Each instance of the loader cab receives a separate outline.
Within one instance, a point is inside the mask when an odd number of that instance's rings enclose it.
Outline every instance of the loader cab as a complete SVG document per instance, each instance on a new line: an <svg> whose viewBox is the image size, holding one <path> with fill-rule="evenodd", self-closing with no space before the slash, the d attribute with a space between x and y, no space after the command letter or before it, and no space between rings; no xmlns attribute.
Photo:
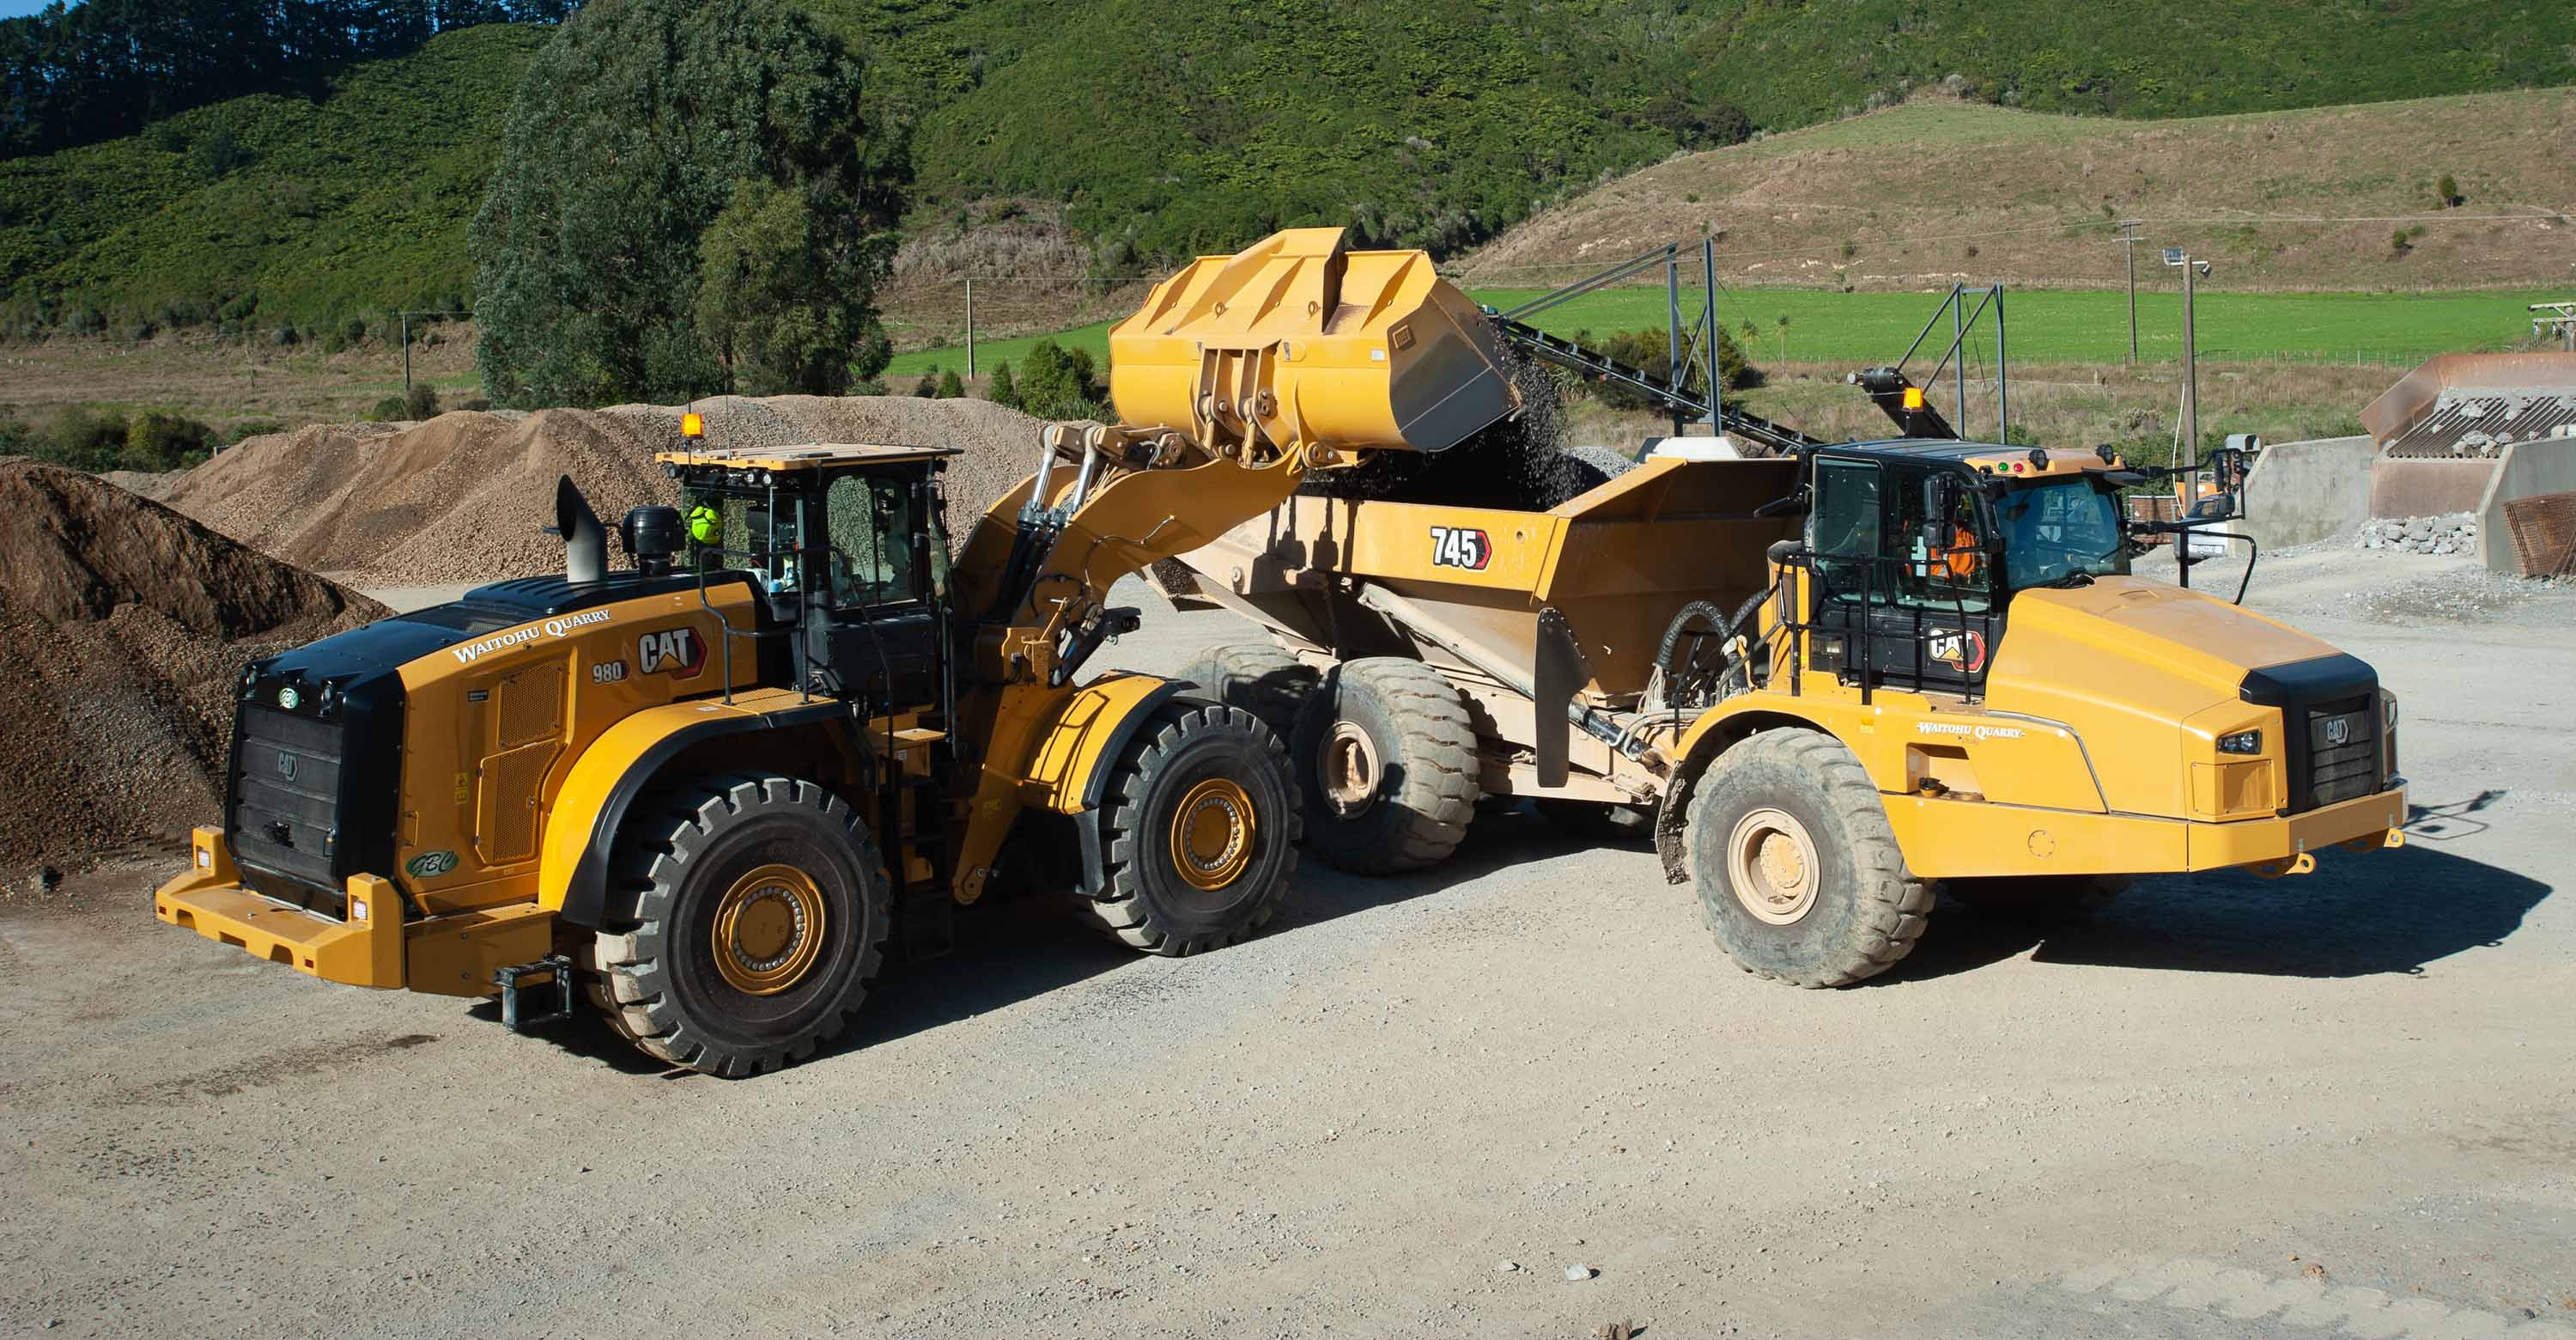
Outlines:
<svg viewBox="0 0 2576 1340"><path fill-rule="evenodd" d="M2051 458L2047 452L1982 443L1897 441L1815 449L1809 458L1807 670L1829 673L1866 696L1879 687L1981 698L1986 671L2005 633L2009 605L2016 591L2081 583L2129 572L2129 549L2107 460Z"/></svg>
<svg viewBox="0 0 2576 1340"><path fill-rule="evenodd" d="M822 445L781 449L665 453L661 460L681 485L687 566L701 573L742 572L765 597L759 641L763 681L859 701L871 712L941 708L949 698L947 545L939 476L954 448L863 445Z"/></svg>

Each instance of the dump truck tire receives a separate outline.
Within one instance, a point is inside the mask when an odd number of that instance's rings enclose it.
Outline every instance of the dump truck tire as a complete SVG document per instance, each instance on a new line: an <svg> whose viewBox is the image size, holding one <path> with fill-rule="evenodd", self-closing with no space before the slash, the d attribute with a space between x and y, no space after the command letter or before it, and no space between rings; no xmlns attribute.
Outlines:
<svg viewBox="0 0 2576 1340"><path fill-rule="evenodd" d="M2040 876L2032 877L1943 880L1941 887L1961 902L1978 910L2038 925L2060 925L2079 922L2110 907L2134 882L2129 876Z"/></svg>
<svg viewBox="0 0 2576 1340"><path fill-rule="evenodd" d="M1104 862L1099 897L1074 896L1082 916L1131 947L1167 957L1185 956L1236 943L1266 923L1284 900L1296 865L1300 822L1299 800L1284 750L1273 732L1243 708L1181 701L1166 705L1128 747L1111 778L1100 821Z"/></svg>
<svg viewBox="0 0 2576 1340"><path fill-rule="evenodd" d="M1909 875L1879 795L1852 752L1829 736L1806 729L1781 729L1760 733L1720 755L1694 788L1686 832L1694 878L1711 932L1742 968L1762 977L1806 987L1838 987L1870 978L1904 958L1921 934L1933 902L1932 886Z"/></svg>
<svg viewBox="0 0 2576 1340"><path fill-rule="evenodd" d="M1462 841L1480 795L1475 730L1459 691L1431 666L1404 658L1374 657L1338 665L1306 700L1291 748L1306 799L1308 843L1322 859L1340 870L1385 875L1429 867L1449 856Z"/></svg>
<svg viewBox="0 0 2576 1340"><path fill-rule="evenodd" d="M1320 673L1271 643L1227 644L1206 649L1177 678L1197 688L1202 696L1251 712L1282 742L1291 737L1300 705L1320 681Z"/></svg>
<svg viewBox="0 0 2576 1340"><path fill-rule="evenodd" d="M775 775L739 774L647 796L619 834L610 929L597 934L585 957L613 1027L646 1052L677 1065L724 1077L752 1076L804 1058L845 1028L880 966L891 901L872 834L845 803L814 783Z"/></svg>
<svg viewBox="0 0 2576 1340"><path fill-rule="evenodd" d="M1597 842L1642 843L1652 840L1656 814L1653 807L1612 803L1541 798L1533 801L1537 812L1555 827L1569 835Z"/></svg>

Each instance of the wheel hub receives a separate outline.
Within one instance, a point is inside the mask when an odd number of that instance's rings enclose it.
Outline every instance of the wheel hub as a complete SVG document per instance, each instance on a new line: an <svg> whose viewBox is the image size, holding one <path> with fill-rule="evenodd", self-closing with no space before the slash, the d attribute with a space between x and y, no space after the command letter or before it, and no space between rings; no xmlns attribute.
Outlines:
<svg viewBox="0 0 2576 1340"><path fill-rule="evenodd" d="M1736 898L1753 916L1772 925L1790 925L1800 920L1815 906L1821 874L1814 843L1801 823L1787 812L1768 807L1751 811L1736 823L1728 843L1728 880Z"/></svg>
<svg viewBox="0 0 2576 1340"><path fill-rule="evenodd" d="M1220 890L1239 876L1250 862L1256 826L1255 810L1245 789L1229 778L1208 778L1188 790L1174 814L1170 843L1174 865L1185 881L1202 890Z"/></svg>
<svg viewBox="0 0 2576 1340"><path fill-rule="evenodd" d="M1375 802L1380 774L1380 763L1373 743L1366 731L1349 721L1337 721L1322 743L1317 774L1326 803L1340 818L1353 819L1366 812Z"/></svg>
<svg viewBox="0 0 2576 1340"><path fill-rule="evenodd" d="M714 926L714 956L720 976L736 989L751 995L772 995L786 990L803 978L819 956L825 932L825 908L819 888L806 873L789 865L765 865L745 874L719 899Z"/></svg>

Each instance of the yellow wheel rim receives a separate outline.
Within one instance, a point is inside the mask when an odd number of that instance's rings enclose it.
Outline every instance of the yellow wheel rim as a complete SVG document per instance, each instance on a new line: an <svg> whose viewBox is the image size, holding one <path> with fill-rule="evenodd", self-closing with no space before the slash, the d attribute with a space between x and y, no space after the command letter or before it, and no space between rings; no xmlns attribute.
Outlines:
<svg viewBox="0 0 2576 1340"><path fill-rule="evenodd" d="M1798 820L1777 808L1759 808L1743 816L1734 827L1727 846L1729 883L1737 900L1758 919L1774 925L1795 924L1814 907L1821 873L1814 843Z"/></svg>
<svg viewBox="0 0 2576 1340"><path fill-rule="evenodd" d="M1170 844L1174 865L1186 882L1202 890L1219 890L1234 881L1249 864L1257 825L1254 809L1244 788L1229 778L1209 778L1194 785L1183 798L1172 821Z"/></svg>
<svg viewBox="0 0 2576 1340"><path fill-rule="evenodd" d="M774 864L757 868L738 879L719 901L714 922L714 958L720 974L729 985L749 995L772 995L786 990L802 979L818 959L827 929L824 899L811 877L793 866Z"/></svg>

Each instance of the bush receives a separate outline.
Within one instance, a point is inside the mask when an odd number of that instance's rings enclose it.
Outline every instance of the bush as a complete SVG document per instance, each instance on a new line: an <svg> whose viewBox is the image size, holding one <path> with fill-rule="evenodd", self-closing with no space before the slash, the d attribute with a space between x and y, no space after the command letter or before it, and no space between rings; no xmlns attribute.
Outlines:
<svg viewBox="0 0 2576 1340"><path fill-rule="evenodd" d="M401 396L389 396L378 402L364 417L367 421L380 422L392 422L407 418L405 399Z"/></svg>
<svg viewBox="0 0 2576 1340"><path fill-rule="evenodd" d="M985 397L993 403L1012 408L1022 408L1022 399L1016 387L1009 362L1001 362L996 364L989 378Z"/></svg>
<svg viewBox="0 0 2576 1340"><path fill-rule="evenodd" d="M2440 177L2436 187L2436 193L2440 207L2446 209L2458 208L2465 204L2465 199L2461 194L2455 177L2447 172Z"/></svg>
<svg viewBox="0 0 2576 1340"><path fill-rule="evenodd" d="M121 467L130 427L124 415L116 411L76 405L62 410L48 430L30 443L38 457L82 470L99 471Z"/></svg>
<svg viewBox="0 0 2576 1340"><path fill-rule="evenodd" d="M170 471L202 460L214 442L215 432L209 425L193 419L154 412L142 415L128 425L120 461L122 468L150 472Z"/></svg>
<svg viewBox="0 0 2576 1340"><path fill-rule="evenodd" d="M440 411L438 396L434 388L425 382L415 382L407 390L402 400L403 418L414 420L425 420L436 417Z"/></svg>
<svg viewBox="0 0 2576 1340"><path fill-rule="evenodd" d="M1051 340L1041 340L1031 349L1018 376L1016 387L1020 409L1038 418L1054 420L1105 419L1105 390L1097 380L1094 361L1088 351L1080 348L1066 350Z"/></svg>
<svg viewBox="0 0 2576 1340"><path fill-rule="evenodd" d="M917 398L936 398L938 393L938 384L936 379L930 372L926 372L917 380L911 394Z"/></svg>
<svg viewBox="0 0 2576 1340"><path fill-rule="evenodd" d="M936 397L943 399L954 399L963 398L966 393L962 379L956 371L952 369L942 371L936 388Z"/></svg>

